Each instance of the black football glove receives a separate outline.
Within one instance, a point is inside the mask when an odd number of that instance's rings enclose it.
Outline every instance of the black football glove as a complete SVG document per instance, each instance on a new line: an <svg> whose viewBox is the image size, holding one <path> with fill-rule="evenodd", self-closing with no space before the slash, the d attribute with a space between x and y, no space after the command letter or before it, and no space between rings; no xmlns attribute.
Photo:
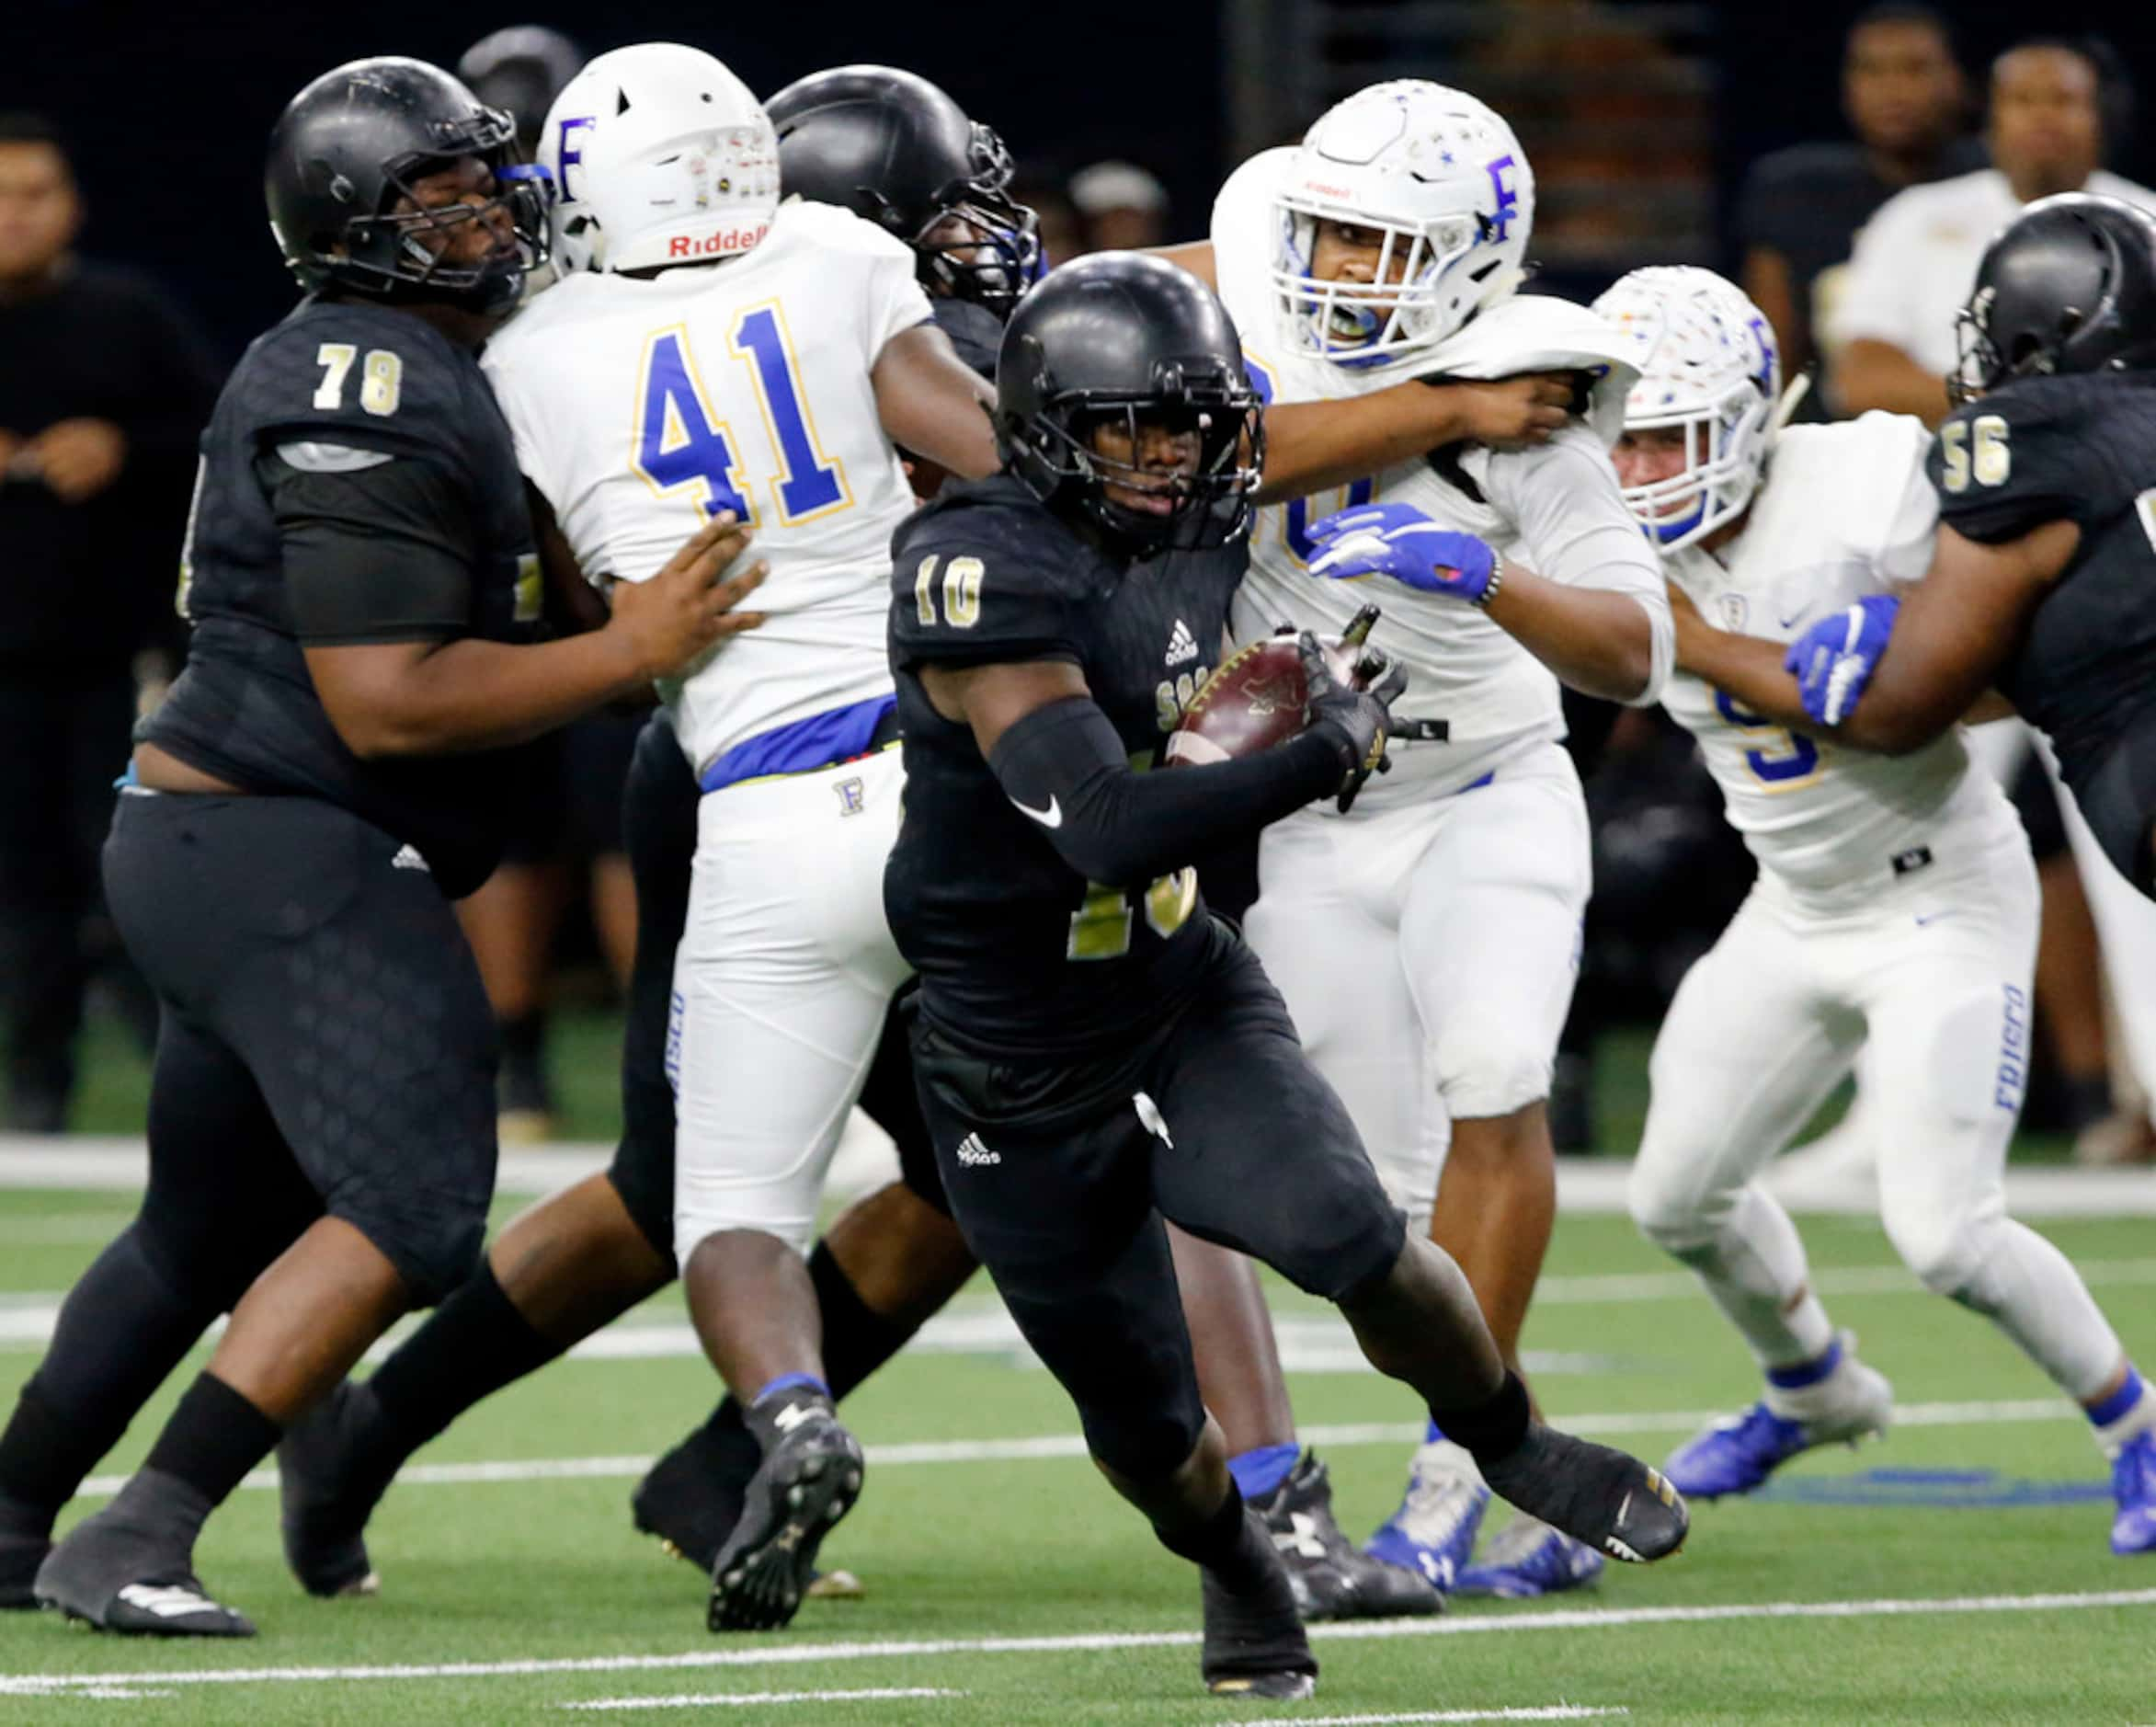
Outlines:
<svg viewBox="0 0 2156 1727"><path fill-rule="evenodd" d="M1348 769L1336 802L1340 814L1347 813L1369 774L1391 770L1385 748L1392 721L1390 706L1404 692L1408 681L1403 669L1391 666L1381 651L1365 648L1357 662L1355 681L1371 687L1358 688L1338 681L1324 649L1312 633L1304 631L1297 639L1306 681L1306 708L1311 727L1330 727L1340 743Z"/></svg>

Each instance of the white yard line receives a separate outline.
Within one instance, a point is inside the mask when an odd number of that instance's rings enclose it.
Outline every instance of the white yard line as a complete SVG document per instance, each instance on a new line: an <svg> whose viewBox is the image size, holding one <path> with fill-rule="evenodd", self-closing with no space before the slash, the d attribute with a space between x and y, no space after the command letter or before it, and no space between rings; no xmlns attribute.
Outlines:
<svg viewBox="0 0 2156 1727"><path fill-rule="evenodd" d="M866 1689L739 1693L703 1693L653 1697L628 1697L566 1702L557 1706L567 1710L610 1711L713 1707L736 1707L807 1702L953 1698L969 1695L962 1691L928 1687L882 1687ZM1413 1720L1435 1718L1402 1717L1390 1719ZM1460 1719L1500 1719L1478 1716ZM1567 1719L1562 1717L1535 1717L1539 1719ZM1320 1722L1305 1727L1324 1727Z"/></svg>
<svg viewBox="0 0 2156 1727"><path fill-rule="evenodd" d="M146 1149L140 1137L49 1137L0 1135L0 1188L139 1192L146 1177ZM2156 1217L2156 1172L2146 1168L2093 1169L2030 1165L2009 1167L2006 1177L2008 1209L2017 1217ZM554 1192L606 1167L614 1152L610 1143L565 1142L539 1148L504 1149L500 1159L496 1188L503 1194L532 1195ZM1631 1160L1616 1156L1569 1156L1557 1159L1560 1210L1576 1215L1622 1215ZM888 1142L856 1112L837 1154L857 1181L880 1184L888 1166ZM1877 1198L1861 1186L1827 1195L1792 1192L1787 1198L1795 1210L1876 1213ZM833 1178L838 1190L850 1189L842 1172Z"/></svg>
<svg viewBox="0 0 2156 1727"><path fill-rule="evenodd" d="M473 1485L576 1479L639 1480L651 1465L651 1458L638 1455L414 1464L401 1471L396 1480L405 1485ZM866 1458L879 1468L1082 1458L1087 1455L1082 1435L1063 1434L1008 1438L870 1445ZM1901 1426L1979 1426L2075 1420L2081 1412L2063 1398L1993 1401L1916 1403L1897 1407L1893 1422ZM1558 1413L1555 1418L1567 1431L1610 1435L1691 1433L1728 1413L1728 1410ZM1298 1429L1302 1444L1327 1449L1420 1443L1426 1432L1423 1423L1366 1423L1308 1425ZM116 1493L128 1477L115 1473L89 1477L79 1491L83 1497ZM260 1470L243 1479L242 1489L268 1490L279 1485L275 1470Z"/></svg>
<svg viewBox="0 0 2156 1727"><path fill-rule="evenodd" d="M1006 1310L991 1299L968 1298L929 1321L906 1346L910 1355L993 1355L1031 1363L1034 1360ZM1702 1300L1697 1281L1689 1272L1556 1275L1542 1278L1534 1299L1543 1306L1610 1306ZM695 1357L702 1352L691 1326L672 1316L679 1310L665 1302L645 1308L578 1344L569 1353L571 1359L620 1361ZM1277 1312L1273 1325L1285 1368L1296 1372L1369 1373L1346 1323L1329 1310ZM63 1291L0 1293L0 1351L41 1349L48 1344L64 1295ZM1928 1296L1921 1284L1900 1265L1877 1264L1815 1271L1812 1285L1823 1297ZM2091 1288L2156 1287L2156 1258L2082 1260L2076 1266ZM1571 1377L1614 1371L1620 1365L1608 1355L1583 1352L1529 1351L1525 1359L1530 1373ZM407 1321L369 1352L371 1361L384 1358L417 1321Z"/></svg>
<svg viewBox="0 0 2156 1727"><path fill-rule="evenodd" d="M702 1649L682 1653L487 1662L335 1666L201 1668L141 1673L51 1673L0 1676L0 1697L69 1694L113 1686L188 1687L258 1684L367 1683L742 1668L954 1655L1090 1653L1198 1645L1199 1632L1192 1630L784 1644ZM1312 1638L1329 1641L1483 1635L1761 1620L1873 1618L1884 1617L1987 1615L2156 1607L2156 1587L2135 1590L1955 1597L1907 1597L1606 1609L1597 1608L1326 1624L1310 1628Z"/></svg>
<svg viewBox="0 0 2156 1727"><path fill-rule="evenodd" d="M1628 1708L1567 1705L1511 1707L1292 1718L1294 1727L1375 1727L1393 1723L1458 1723L1515 1721L1565 1721L1628 1716ZM1226 1723L1224 1727L1274 1727L1283 1718L1269 1715L1237 1723Z"/></svg>

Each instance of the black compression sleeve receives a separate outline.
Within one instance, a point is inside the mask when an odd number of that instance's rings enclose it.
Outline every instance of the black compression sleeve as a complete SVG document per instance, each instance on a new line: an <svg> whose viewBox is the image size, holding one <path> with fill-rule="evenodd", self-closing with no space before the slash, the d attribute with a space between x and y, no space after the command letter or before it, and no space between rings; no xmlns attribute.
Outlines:
<svg viewBox="0 0 2156 1727"><path fill-rule="evenodd" d="M1317 726L1283 745L1233 761L1140 772L1131 769L1113 725L1091 699L1076 695L1036 709L1002 733L988 763L1008 796L1030 811L1055 813L1043 828L1064 860L1089 880L1111 886L1134 886L1173 871L1229 841L1249 834L1339 787L1353 762L1347 740L1333 726Z"/></svg>
<svg viewBox="0 0 2156 1727"><path fill-rule="evenodd" d="M349 472L303 471L271 454L257 464L279 529L287 598L296 636L305 644L323 646L439 640L471 633L473 562L470 499L453 477L434 463L404 456Z"/></svg>

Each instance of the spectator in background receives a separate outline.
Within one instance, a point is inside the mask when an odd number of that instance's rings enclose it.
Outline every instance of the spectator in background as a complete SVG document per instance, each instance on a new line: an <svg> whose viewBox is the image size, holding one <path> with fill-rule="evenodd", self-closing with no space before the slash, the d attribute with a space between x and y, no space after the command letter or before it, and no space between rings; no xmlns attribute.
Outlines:
<svg viewBox="0 0 2156 1727"><path fill-rule="evenodd" d="M169 610L196 440L213 403L220 376L194 326L146 281L73 253L85 210L64 148L47 122L19 114L0 116L0 1044L6 1064L6 1125L16 1131L62 1132L75 1079L74 1057L98 910L99 850L110 818L113 778L126 766L137 700L132 664Z"/></svg>
<svg viewBox="0 0 2156 1727"><path fill-rule="evenodd" d="M503 767L518 783L518 812L503 862L485 885L458 905L460 921L473 949L500 1032L499 1132L505 1142L529 1142L548 1137L553 1114L545 1050L555 938L572 904L581 871L588 870L590 919L602 956L618 987L625 989L636 939L635 897L619 823L622 795L642 716L600 711L510 752ZM513 25L495 31L467 49L456 70L482 101L512 113L526 157L536 156L541 128L558 91L581 69L587 56L572 40L544 26ZM527 299L553 281L553 266L527 282Z"/></svg>
<svg viewBox="0 0 2156 1727"><path fill-rule="evenodd" d="M1168 244L1169 200L1161 181L1147 170L1127 161L1111 160L1092 164L1073 175L1069 183L1069 199L1085 223L1084 251L1140 250Z"/></svg>
<svg viewBox="0 0 2156 1727"><path fill-rule="evenodd" d="M1782 349L1785 376L1793 376L1819 358L1814 332L1827 326L1855 235L1882 203L1904 188L1983 168L1986 160L1981 143L1967 135L1968 87L1945 18L1928 6L1884 3L1862 13L1848 32L1842 71L1842 108L1856 141L1798 145L1761 159L1746 180L1737 217L1743 288L1773 325Z"/></svg>
<svg viewBox="0 0 2156 1727"><path fill-rule="evenodd" d="M2106 153L2124 147L2131 96L2126 74L2114 51L2096 39L2031 38L2003 53L1992 64L1987 139L1991 166L1902 191L1882 205L1861 234L1831 324L1840 350L1833 371L1833 395L1842 412L1853 415L1874 407L1916 415L1935 427L1948 410L1944 379L1957 362L1956 316L1973 284L1979 259L1988 241L2031 200L2082 189L2156 208L2156 195L2100 167Z"/></svg>

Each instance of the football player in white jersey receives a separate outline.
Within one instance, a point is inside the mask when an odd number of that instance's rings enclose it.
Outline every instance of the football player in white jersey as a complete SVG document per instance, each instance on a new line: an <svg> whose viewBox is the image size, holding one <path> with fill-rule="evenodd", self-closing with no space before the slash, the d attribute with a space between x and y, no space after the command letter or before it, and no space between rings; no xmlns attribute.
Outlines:
<svg viewBox="0 0 2156 1727"><path fill-rule="evenodd" d="M1573 988L1591 865L1585 805L1563 738L1558 683L1632 704L1656 701L1671 663L1671 624L1661 576L1623 501L1608 455L1632 372L1612 330L1580 306L1517 294L1534 204L1530 165L1505 120L1472 96L1422 81L1367 87L1321 117L1299 147L1261 153L1233 175L1215 205L1210 263L1261 393L1273 402L1361 399L1405 379L1573 373L1578 417L1539 449L1457 449L1398 462L1320 496L1264 509L1234 617L1239 637L1261 636L1284 619L1338 631L1369 595L1319 578L1398 568L1373 640L1409 670L1392 773L1346 816L1306 811L1266 830L1249 932L1320 1069L1342 1095L1394 1196L1461 1264L1511 1363L1555 1215L1554 1157L1545 1111L1556 1046ZM1534 1594L1587 1580L1600 1556L1526 1521L1506 1531L1482 1568L1467 1564L1488 1495L1465 1452L1433 1430L1415 1461L1406 1499L1369 1550L1449 1587ZM1415 550L1441 531L1482 553L1478 577L1442 580Z"/></svg>
<svg viewBox="0 0 2156 1727"><path fill-rule="evenodd" d="M1615 457L1630 500L1689 605L1677 606L1679 666L1664 704L1694 736L1760 870L1753 891L1714 948L1685 976L1651 1057L1652 1100L1629 1199L1640 1229L1693 1269L1757 1357L1767 1382L1759 1402L1678 1449L1664 1469L1683 1493L1706 1498L1749 1491L1801 1450L1883 1430L1891 1415L1891 1388L1829 1323L1790 1218L1756 1179L1869 1046L1867 1105L1880 1154L1880 1214L1893 1245L1927 1287L1990 1318L2088 1412L2108 1451L2156 1420L2156 1408L2076 1272L2053 1245L2003 1214L2002 1166L2022 1099L2039 894L2025 831L1991 776L1972 762L1956 730L1903 756L1872 755L1804 735L1795 680L1782 669L1785 646L1816 619L1921 579L1930 561L1939 509L1923 464L1932 436L1917 418L1886 414L1771 432L1780 382L1770 326L1738 288L1703 269L1635 270L1595 303L1623 334L1640 370ZM2156 1547L2156 1523L2121 1503L2116 1550Z"/></svg>
<svg viewBox="0 0 2156 1727"><path fill-rule="evenodd" d="M769 576L757 601L761 621L665 692L703 794L690 912L676 966L669 1062L677 1094L676 1251L692 1318L713 1365L742 1401L765 1454L746 1512L713 1571L713 1629L782 1625L796 1609L821 1536L850 1507L861 1483L861 1447L836 1420L822 1373L816 1298L803 1262L829 1159L874 1050L891 997L907 974L884 922L880 879L898 823L900 775L885 635L892 531L914 508L897 443L967 476L998 467L981 383L935 326L908 247L846 210L781 199L773 127L754 97L718 60L688 47L652 43L600 55L557 98L541 143L574 272L532 304L490 349L485 362L526 472L578 567L591 578L644 580L686 522L729 514L750 523Z"/></svg>

